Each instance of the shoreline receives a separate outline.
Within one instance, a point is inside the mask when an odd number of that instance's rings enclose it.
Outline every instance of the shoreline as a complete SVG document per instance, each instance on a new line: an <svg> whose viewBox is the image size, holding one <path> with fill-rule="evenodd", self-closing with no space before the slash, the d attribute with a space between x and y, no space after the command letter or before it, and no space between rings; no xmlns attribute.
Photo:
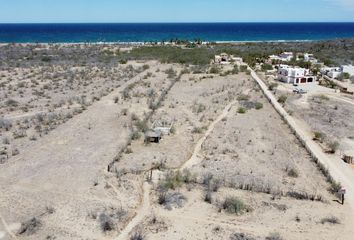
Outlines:
<svg viewBox="0 0 354 240"><path fill-rule="evenodd" d="M66 46L77 45L120 45L143 46L178 46L184 44L180 44L168 42L161 42L163 41L157 42L150 41L144 42L135 41L127 42L122 42L118 41L114 42L106 42L99 41L95 42L0 42L0 46L11 45L11 44L20 45L62 45ZM222 41L224 40L216 41L205 41L200 45L219 44L236 44L259 43L294 43L315 42L326 41L341 40L339 39L324 39L320 40L254 40L236 41L238 40L232 41ZM192 43L194 41L189 41Z"/></svg>

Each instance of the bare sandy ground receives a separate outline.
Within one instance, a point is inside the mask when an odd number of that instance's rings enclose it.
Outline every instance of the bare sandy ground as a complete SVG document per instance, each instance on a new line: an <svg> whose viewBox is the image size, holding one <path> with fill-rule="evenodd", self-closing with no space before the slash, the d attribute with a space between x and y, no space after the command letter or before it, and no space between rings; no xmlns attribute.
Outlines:
<svg viewBox="0 0 354 240"><path fill-rule="evenodd" d="M96 219L89 220L91 213L112 210L119 211L122 207L126 209L133 208L139 203L140 185L137 181L140 176L132 176L129 181L120 183L119 192L115 192L107 183L109 179L105 177L108 165L117 153L119 148L124 145L131 130L123 126L127 118L120 113L125 106L115 104L114 99L127 86L136 81L140 81L143 74L134 78L117 90L93 105L88 110L62 125L27 149L6 164L1 166L1 191L0 212L8 225L16 224L17 226L33 217L37 217L44 223L43 230L40 235L58 235L64 239L92 239L103 238ZM46 207L54 208L54 214L46 214ZM32 239L38 239L38 235L25 237ZM130 211L125 217L129 218ZM19 229L14 229L14 234Z"/></svg>
<svg viewBox="0 0 354 240"><path fill-rule="evenodd" d="M95 98L84 110L63 121L56 120L55 127L33 141L27 136L19 139L12 138L12 132L1 129L2 136L10 137L10 144L3 142L2 146L16 146L21 151L0 165L0 239L133 239L134 234L143 235L145 239L255 239L274 239L277 234L284 239L350 239L353 235L351 209L348 204L340 205L336 197L328 191L330 187L306 151L263 95L256 83L245 73L222 76L218 74L192 73L193 67L153 62L132 62L132 68L125 65L110 69L100 66L82 74L81 84L67 86L59 76L57 88L47 89L41 81L37 90L43 90L45 94L37 97L27 111L20 110L29 100L32 93L23 90L23 98L16 99L20 106L11 106L4 104L9 97L14 98L20 96L14 91L8 92L9 69L5 68L6 87L2 88L0 96L2 116L14 122L20 121L12 127L23 130L25 119L32 120L39 113L60 112L64 114L83 106L78 102L55 105L65 98L65 91L54 93L59 89L66 89L68 94L77 92ZM159 144L144 144L142 128L150 127L155 120L167 119L174 123L173 133L165 136ZM193 180L184 180L176 187L171 188L165 193L175 197L169 206L161 202L161 187L165 177L170 171L184 174L189 171ZM247 211L239 215L228 213L222 205L227 197L236 197L247 206ZM29 84L41 70L27 71L19 67L15 84L23 80ZM218 187L212 190L205 182L206 176L212 176L210 181ZM63 75L71 70L59 67L52 70ZM306 98L307 108L321 108L312 105L311 98ZM345 105L338 116L343 117L350 107ZM155 169L151 183L146 181L151 169ZM47 102L45 93L52 93L56 96ZM32 230L28 221L35 218L37 222ZM329 129L325 122L317 122L325 129ZM224 66L221 71L231 70L233 66ZM21 233L21 229L27 221L27 229ZM210 193L210 199L206 202L206 193ZM35 130L32 124L27 132Z"/></svg>

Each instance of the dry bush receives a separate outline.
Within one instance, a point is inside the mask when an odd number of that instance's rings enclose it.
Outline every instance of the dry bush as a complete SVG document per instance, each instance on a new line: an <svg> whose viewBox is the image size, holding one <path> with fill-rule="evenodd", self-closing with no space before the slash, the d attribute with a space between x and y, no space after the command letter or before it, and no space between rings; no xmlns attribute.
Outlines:
<svg viewBox="0 0 354 240"><path fill-rule="evenodd" d="M166 209L170 210L175 207L178 208L179 208L183 207L186 201L187 200L185 196L178 192L169 192L161 190L160 192L159 190L158 202L159 204L164 206Z"/></svg>
<svg viewBox="0 0 354 240"><path fill-rule="evenodd" d="M136 231L130 236L130 240L144 240L145 238L145 236L142 230L138 230Z"/></svg>
<svg viewBox="0 0 354 240"><path fill-rule="evenodd" d="M240 215L246 212L250 212L251 210L243 201L236 197L228 197L223 201L222 205L222 209L229 213L233 214Z"/></svg>
<svg viewBox="0 0 354 240"><path fill-rule="evenodd" d="M273 232L275 233L271 233L264 239L269 240L283 240L283 239L279 233Z"/></svg>
<svg viewBox="0 0 354 240"><path fill-rule="evenodd" d="M104 213L101 213L99 217L100 226L102 231L105 232L109 232L114 230L116 226L115 225L111 217L108 215Z"/></svg>
<svg viewBox="0 0 354 240"><path fill-rule="evenodd" d="M305 192L289 191L286 194L287 197L296 198L294 199L300 200L304 200L317 201L321 202L324 201L323 197L321 195L313 194L309 194Z"/></svg>
<svg viewBox="0 0 354 240"><path fill-rule="evenodd" d="M255 238L249 236L243 233L234 233L236 234L232 234L230 237L230 240L255 240Z"/></svg>
<svg viewBox="0 0 354 240"><path fill-rule="evenodd" d="M210 204L212 203L212 195L211 191L206 191L205 195L204 196L204 201Z"/></svg>
<svg viewBox="0 0 354 240"><path fill-rule="evenodd" d="M10 121L3 118L0 118L0 129L6 129L4 130L9 131L11 129L12 125L12 123Z"/></svg>
<svg viewBox="0 0 354 240"><path fill-rule="evenodd" d="M21 223L21 226L19 230L18 229L18 234L22 235L24 234L29 235L33 235L42 225L41 221L35 217L25 222Z"/></svg>
<svg viewBox="0 0 354 240"><path fill-rule="evenodd" d="M330 217L322 218L321 221L322 224L328 223L333 224L340 224L340 220L336 217L332 216Z"/></svg>

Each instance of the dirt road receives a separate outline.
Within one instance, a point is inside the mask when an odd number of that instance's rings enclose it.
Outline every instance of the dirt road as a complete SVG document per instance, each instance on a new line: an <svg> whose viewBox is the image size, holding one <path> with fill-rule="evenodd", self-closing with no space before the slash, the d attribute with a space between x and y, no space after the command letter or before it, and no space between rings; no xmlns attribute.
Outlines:
<svg viewBox="0 0 354 240"><path fill-rule="evenodd" d="M304 144L309 151L311 151L314 156L318 158L321 163L326 167L327 167L331 175L336 181L340 182L347 191L346 199L348 204L354 209L354 172L352 168L351 168L342 161L337 160L324 153L318 144L312 140L313 136L310 134L297 123L294 118L290 116L278 102L274 95L269 91L266 85L258 76L252 69L250 69L252 76L259 85L266 96L280 115L282 115L292 129L295 130L300 139L304 142Z"/></svg>

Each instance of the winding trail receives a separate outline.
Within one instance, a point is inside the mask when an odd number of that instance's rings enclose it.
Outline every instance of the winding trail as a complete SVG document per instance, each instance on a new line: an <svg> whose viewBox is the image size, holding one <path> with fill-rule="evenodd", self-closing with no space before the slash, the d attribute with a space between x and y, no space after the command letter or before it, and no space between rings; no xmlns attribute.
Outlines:
<svg viewBox="0 0 354 240"><path fill-rule="evenodd" d="M116 240L124 240L129 239L129 235L134 229L134 228L138 226L140 222L144 220L144 218L150 214L151 206L150 200L150 196L151 186L148 182L145 182L143 186L143 197L142 202L140 207L137 211L137 214L122 231ZM211 123L201 139L196 144L192 155L181 167L174 170L176 171L186 169L191 167L200 163L201 159L202 158L198 158L198 155L201 150L203 144L207 138L213 131L215 127L222 119L228 115L233 105L237 104L237 101L233 101L225 107L222 113L218 116L216 120Z"/></svg>
<svg viewBox="0 0 354 240"><path fill-rule="evenodd" d="M191 167L198 164L203 160L197 156L200 152L202 147L202 145L210 134L212 133L215 128L215 127L221 120L227 116L231 109L233 105L234 105L238 102L237 101L233 101L225 107L222 113L218 116L216 120L215 120L209 125L208 129L205 133L203 137L198 141L195 147L192 155L179 169L179 170L183 170Z"/></svg>
<svg viewBox="0 0 354 240"><path fill-rule="evenodd" d="M143 196L142 203L140 207L137 212L137 214L122 231L118 237L117 240L124 240L129 239L129 235L134 229L150 212L150 205L151 207L150 200L150 195L151 185L147 182L145 182L143 186Z"/></svg>

